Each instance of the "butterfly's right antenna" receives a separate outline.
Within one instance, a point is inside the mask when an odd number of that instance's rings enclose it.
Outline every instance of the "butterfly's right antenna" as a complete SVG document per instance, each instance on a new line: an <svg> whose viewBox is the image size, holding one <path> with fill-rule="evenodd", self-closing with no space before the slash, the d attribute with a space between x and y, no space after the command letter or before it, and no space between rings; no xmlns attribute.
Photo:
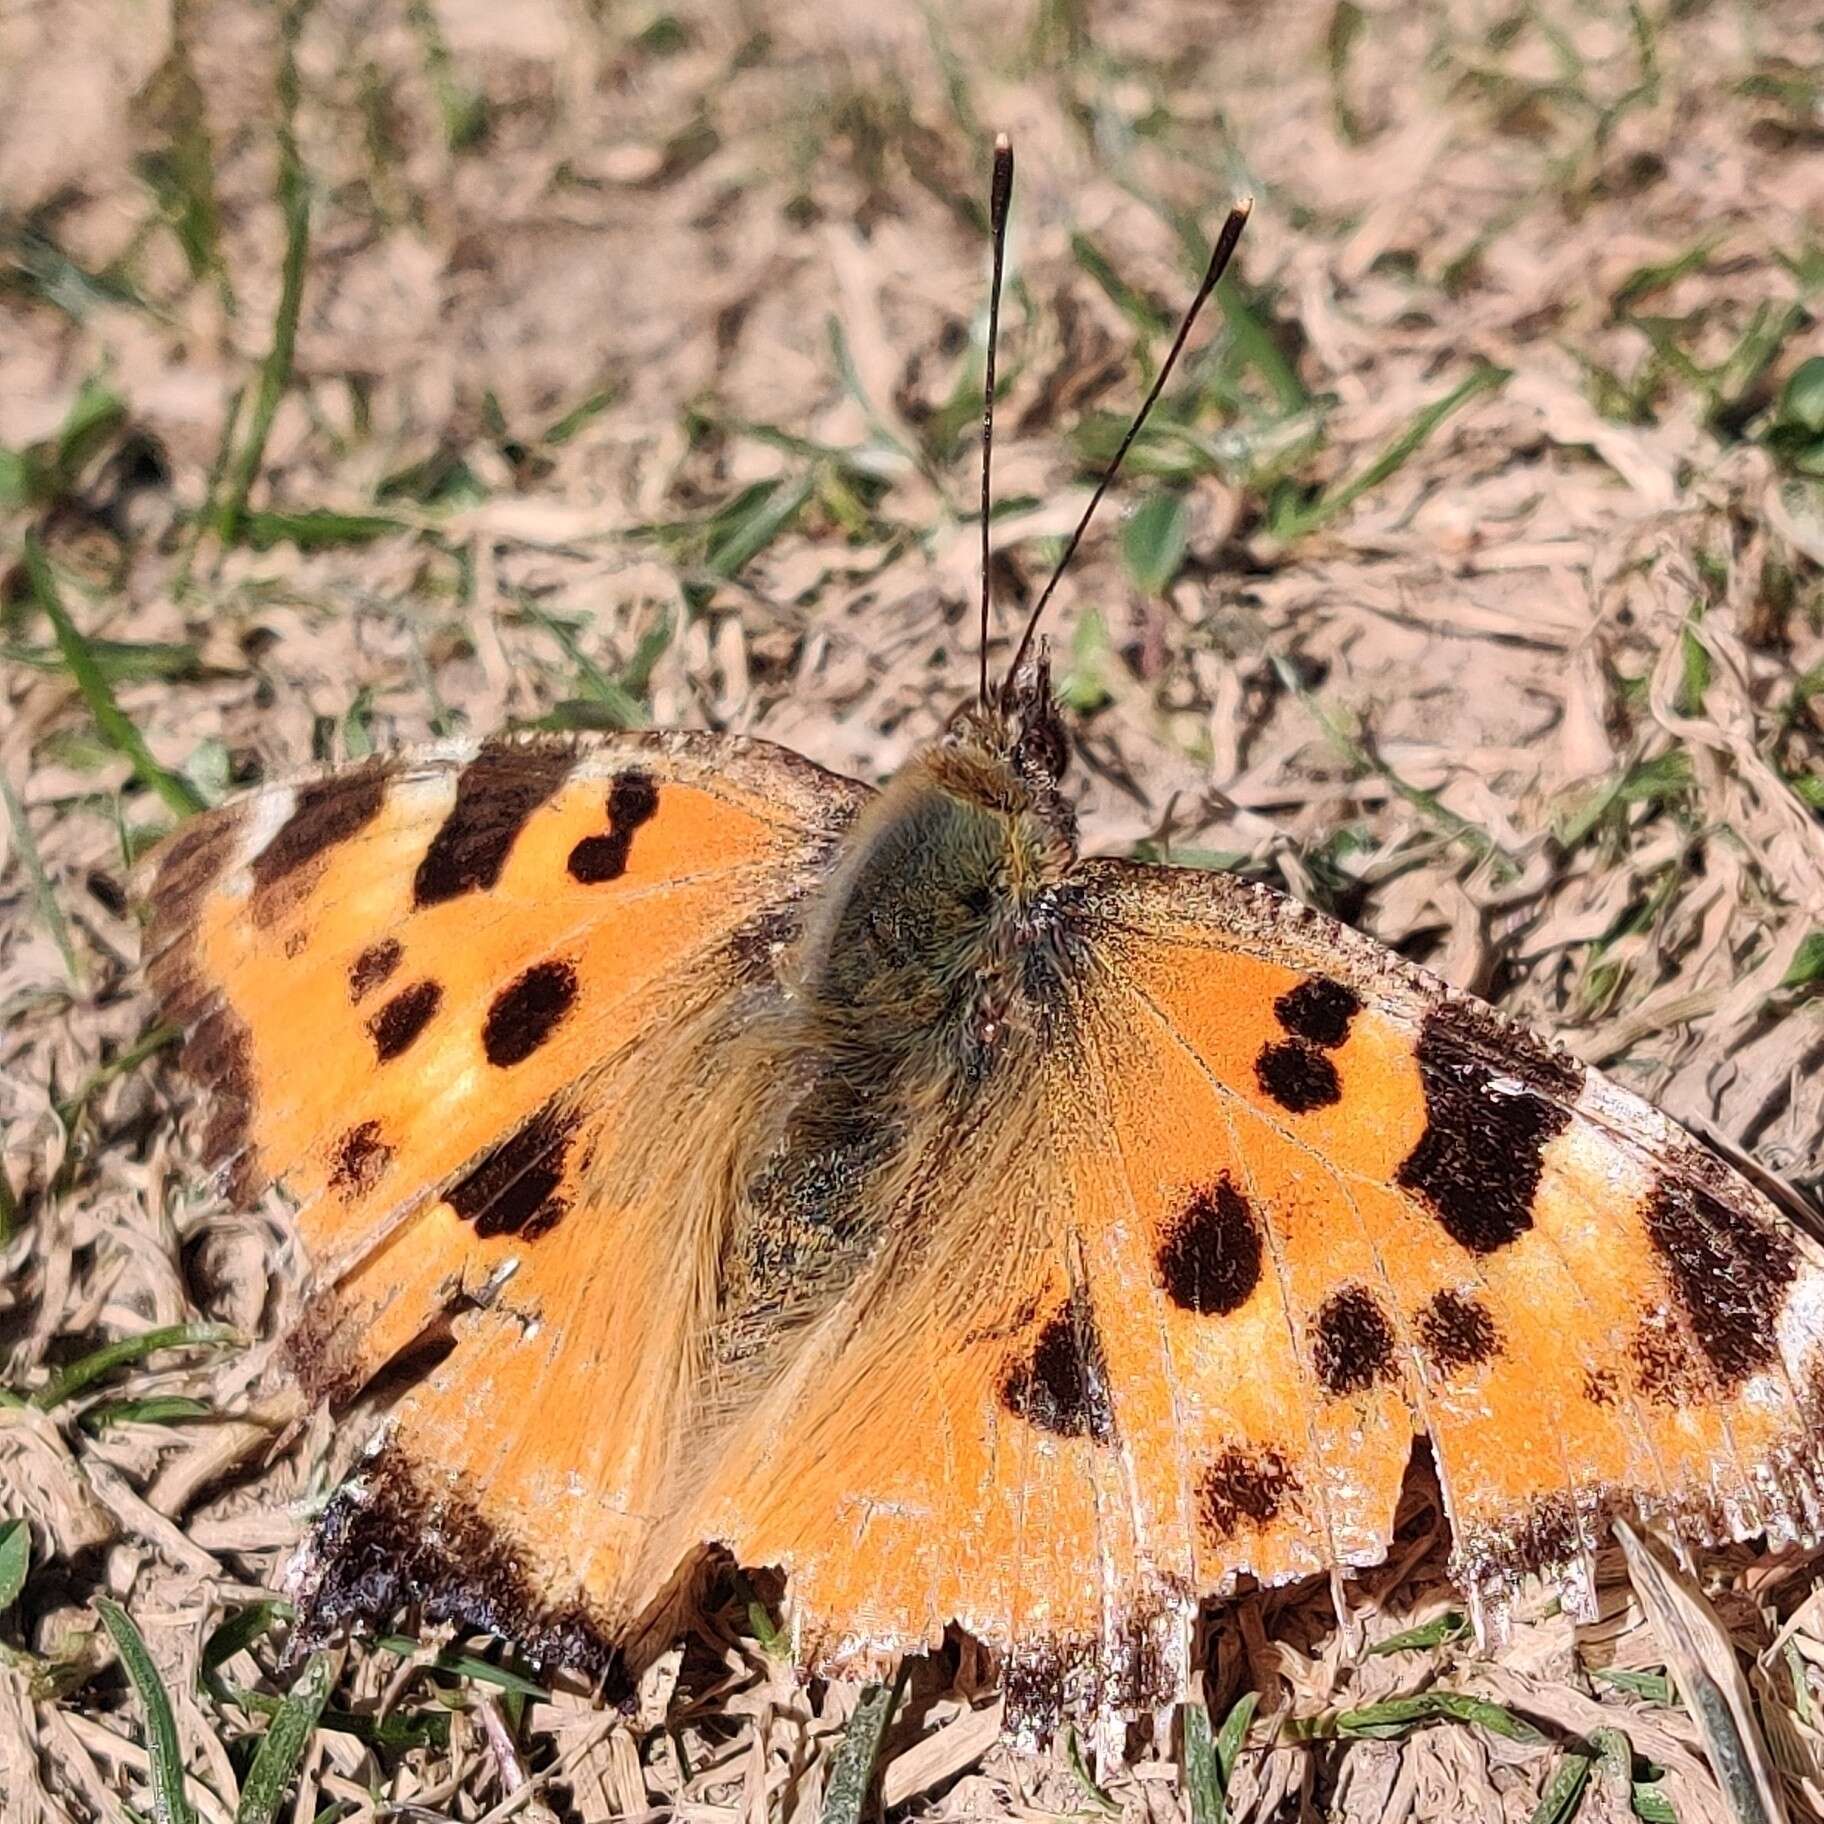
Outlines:
<svg viewBox="0 0 1824 1824"><path fill-rule="evenodd" d="M1009 137L1001 132L995 139L989 215L992 239L992 273L987 336L983 424L981 510L981 588L978 703L985 710L988 699L988 652L991 599L991 553L990 534L992 438L995 397L995 360L1007 225L1014 166L1013 153Z"/></svg>
<svg viewBox="0 0 1824 1824"><path fill-rule="evenodd" d="M1251 212L1252 199L1244 199L1231 209L1215 245L1207 272L1179 327L1172 346L1150 390L1095 489L1067 545L1031 613L1000 691L1003 705L1027 653L1049 599L1072 560L1089 523L1166 384L1196 318L1223 276Z"/></svg>

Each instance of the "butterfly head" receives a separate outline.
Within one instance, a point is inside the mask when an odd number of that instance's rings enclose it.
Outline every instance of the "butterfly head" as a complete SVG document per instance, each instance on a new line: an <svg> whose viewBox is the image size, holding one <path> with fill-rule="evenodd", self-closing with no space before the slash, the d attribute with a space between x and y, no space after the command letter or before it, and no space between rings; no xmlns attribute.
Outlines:
<svg viewBox="0 0 1824 1824"><path fill-rule="evenodd" d="M923 756L925 768L945 790L968 803L1014 821L1035 851L1061 872L1075 856L1076 818L1059 787L1070 753L1066 727L1051 684L1048 652L1042 647L988 700L970 699L953 714L943 735Z"/></svg>
<svg viewBox="0 0 1824 1824"><path fill-rule="evenodd" d="M1036 792L1055 792L1068 763L1069 745L1064 722L1051 683L1048 651L1042 648L987 701L971 699L954 712L943 740L946 747L969 751L1008 770Z"/></svg>

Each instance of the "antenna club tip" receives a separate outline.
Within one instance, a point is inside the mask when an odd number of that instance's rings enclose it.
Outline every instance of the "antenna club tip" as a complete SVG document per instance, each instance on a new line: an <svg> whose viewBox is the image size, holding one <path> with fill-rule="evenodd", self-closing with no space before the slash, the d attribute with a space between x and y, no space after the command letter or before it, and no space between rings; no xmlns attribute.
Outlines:
<svg viewBox="0 0 1824 1824"><path fill-rule="evenodd" d="M1245 219L1251 216L1255 200L1252 195L1248 194L1237 198L1232 207L1234 213Z"/></svg>
<svg viewBox="0 0 1824 1824"><path fill-rule="evenodd" d="M997 155L1006 155L1012 151L1012 142L1010 136L1005 130L996 132L993 144L993 149Z"/></svg>

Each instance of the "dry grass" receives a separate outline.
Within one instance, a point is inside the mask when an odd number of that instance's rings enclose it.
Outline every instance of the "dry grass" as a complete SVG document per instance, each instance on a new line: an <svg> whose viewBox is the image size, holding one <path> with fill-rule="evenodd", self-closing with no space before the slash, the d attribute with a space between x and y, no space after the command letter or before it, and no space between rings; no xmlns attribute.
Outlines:
<svg viewBox="0 0 1824 1824"><path fill-rule="evenodd" d="M0 830L0 1322L7 1383L27 1398L105 1342L205 1322L236 1338L125 1361L65 1400L0 1406L0 1526L0 1551L0 1781L8 1820L360 1816L804 1818L817 1814L855 1691L797 1686L756 1640L737 1589L648 1680L631 1723L520 1677L487 1642L354 1648L308 1675L334 1687L314 1735L265 1594L324 1487L325 1427L277 1432L264 1415L266 1353L297 1288L282 1206L237 1216L197 1183L189 1108L135 986L125 864L182 804L308 757L545 716L753 728L872 778L933 730L967 680L987 132L1004 124L1020 144L998 472L1005 597L1041 574L1236 190L1261 199L1233 287L1066 594L1059 620L1091 844L1258 871L1492 996L1800 1187L1824 1176L1823 369L1804 369L1824 280L1824 34L1796 0L1174 6L605 5L586 0L325 0L317 7L64 0L0 12L0 754L9 814ZM1815 1554L1722 1551L1671 1577L1649 1615L1612 1551L1600 1565L1604 1620L1578 1629L1541 1601L1492 1658L1442 1624L1398 1652L1369 1651L1446 1614L1441 1520L1421 1472L1397 1562L1353 1585L1249 1597L1210 1622L1211 1713L1261 1694L1227 1794L1230 1816L1354 1818L1731 1818L1713 1732L1764 1737L1794 1816L1824 1816L1824 1590ZM967 1656L916 1668L881 1757L880 1800L923 1816L1216 1815L1216 1781L1183 1783L1173 1736L1140 1726L1091 1787L1069 1762L998 1746ZM151 1718L99 1629L94 1598L112 1592L139 1624L155 1669ZM60 647L18 553L32 528L80 637ZM1373 1711L1382 1700L1448 1691L1500 1707ZM112 740L77 686L118 696ZM286 1729L302 1753L302 1790L283 1797Z"/></svg>

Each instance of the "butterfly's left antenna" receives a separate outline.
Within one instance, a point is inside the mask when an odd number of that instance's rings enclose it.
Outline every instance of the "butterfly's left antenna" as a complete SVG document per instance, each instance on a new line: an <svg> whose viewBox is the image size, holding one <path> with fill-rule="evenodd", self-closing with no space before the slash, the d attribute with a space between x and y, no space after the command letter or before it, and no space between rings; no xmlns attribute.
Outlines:
<svg viewBox="0 0 1824 1824"><path fill-rule="evenodd" d="M1170 350L1152 386L1095 489L1065 549L1028 618L1022 637L1002 686L1003 703L1026 656L1049 599L1072 560L1089 523L1164 388L1198 315L1224 274L1251 212L1252 200L1246 198L1232 207L1216 242L1206 274L1179 327Z"/></svg>
<svg viewBox="0 0 1824 1824"><path fill-rule="evenodd" d="M994 145L990 206L992 245L992 272L987 339L982 452L981 525L982 559L978 703L985 709L988 698L988 652L991 600L991 553L990 542L991 471L996 349L1007 224L1014 167L1013 149L1007 133L998 133Z"/></svg>

